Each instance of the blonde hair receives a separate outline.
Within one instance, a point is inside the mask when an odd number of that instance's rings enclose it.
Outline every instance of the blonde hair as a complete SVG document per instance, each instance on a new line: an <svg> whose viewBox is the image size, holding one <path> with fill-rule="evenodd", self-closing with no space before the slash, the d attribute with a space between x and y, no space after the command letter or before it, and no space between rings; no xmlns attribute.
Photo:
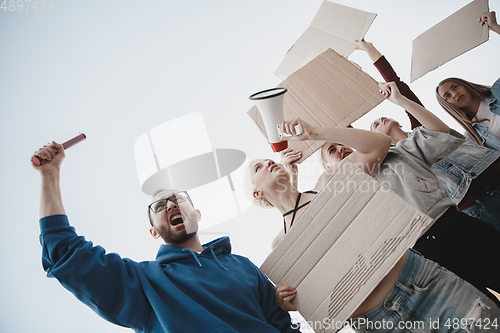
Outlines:
<svg viewBox="0 0 500 333"><path fill-rule="evenodd" d="M450 114L465 130L470 138L478 145L483 145L482 140L478 133L474 129L472 125L475 123L479 123L484 121L487 119L470 120L464 111L452 105L446 101L439 95L438 90L443 84L450 81L462 85L473 96L482 99L491 96L491 87L477 84L458 78L451 77L440 82L436 88L436 97L438 102L448 114Z"/></svg>

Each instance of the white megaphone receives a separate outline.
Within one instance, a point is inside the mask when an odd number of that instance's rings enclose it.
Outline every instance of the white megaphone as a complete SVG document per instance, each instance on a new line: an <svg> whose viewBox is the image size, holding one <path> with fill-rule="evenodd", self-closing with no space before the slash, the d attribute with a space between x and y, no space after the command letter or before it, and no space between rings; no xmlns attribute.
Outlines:
<svg viewBox="0 0 500 333"><path fill-rule="evenodd" d="M283 87L279 88L274 88L261 91L250 95L249 99L254 101L263 119L268 139L272 149L275 152L279 152L286 149L288 145L287 141L281 141L280 138L281 133L280 124L284 121L283 108L283 103L284 95L287 91L287 89ZM298 135L302 132L302 126L297 125L295 130L301 132L295 134Z"/></svg>

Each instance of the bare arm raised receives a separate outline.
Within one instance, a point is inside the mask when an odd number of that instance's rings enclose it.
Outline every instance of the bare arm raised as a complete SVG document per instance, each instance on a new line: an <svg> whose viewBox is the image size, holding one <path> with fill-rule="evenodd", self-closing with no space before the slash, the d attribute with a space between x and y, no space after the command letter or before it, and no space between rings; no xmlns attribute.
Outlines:
<svg viewBox="0 0 500 333"><path fill-rule="evenodd" d="M354 42L356 46L356 49L359 50L365 51L370 58L374 63L378 61L382 56L382 54L376 49L372 43L366 42L363 37L362 41L355 40Z"/></svg>
<svg viewBox="0 0 500 333"><path fill-rule="evenodd" d="M489 29L497 33L498 34L500 34L500 25L497 23L495 10L490 12L485 12L479 19L479 23L480 21L481 25L487 24L489 27Z"/></svg>
<svg viewBox="0 0 500 333"><path fill-rule="evenodd" d="M285 150L281 152L281 159L280 163L286 168L290 175L290 181L293 187L297 189L298 187L298 167L295 162L301 158L301 152L292 150L290 147Z"/></svg>
<svg viewBox="0 0 500 333"><path fill-rule="evenodd" d="M33 156L37 156L47 161L38 166L32 163L33 167L40 173L41 179L41 190L40 213L40 218L46 217L51 215L66 214L63 206L60 188L60 170L62 162L65 158L65 154L63 146L53 141L51 144L45 145L34 153Z"/></svg>
<svg viewBox="0 0 500 333"><path fill-rule="evenodd" d="M445 133L449 133L450 129L442 120L435 115L426 109L422 106L402 95L397 87L396 83L392 82L387 82L385 83L379 83L379 87L382 94L395 104L403 108L417 119L426 129Z"/></svg>
<svg viewBox="0 0 500 333"><path fill-rule="evenodd" d="M283 132L292 136L281 138L284 140L295 140L299 141L310 140L316 140L340 143L347 146L353 147L356 151L346 157L356 164L366 172L371 175L376 171L378 167L385 157L390 147L391 141L389 137L383 134L352 128L333 128L313 127L301 119L298 118L293 120L282 123ZM295 127L299 123L303 129L303 133L296 136ZM331 168L330 173L334 172L337 168Z"/></svg>

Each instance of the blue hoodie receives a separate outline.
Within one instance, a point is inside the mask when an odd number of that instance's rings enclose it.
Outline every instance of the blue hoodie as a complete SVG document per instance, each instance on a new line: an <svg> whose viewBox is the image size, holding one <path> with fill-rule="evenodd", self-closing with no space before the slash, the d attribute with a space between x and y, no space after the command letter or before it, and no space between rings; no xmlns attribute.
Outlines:
<svg viewBox="0 0 500 333"><path fill-rule="evenodd" d="M65 215L55 215L40 219L40 241L43 248L42 263L48 277L54 277L80 300L105 319L115 324L131 328L139 332L298 332L287 313L277 306L273 286L263 273L245 257L231 254L231 245L228 237L220 238L204 245L203 253L198 254L190 250L168 245L161 245L155 261L136 262L113 253L106 254L105 250L78 236Z"/></svg>

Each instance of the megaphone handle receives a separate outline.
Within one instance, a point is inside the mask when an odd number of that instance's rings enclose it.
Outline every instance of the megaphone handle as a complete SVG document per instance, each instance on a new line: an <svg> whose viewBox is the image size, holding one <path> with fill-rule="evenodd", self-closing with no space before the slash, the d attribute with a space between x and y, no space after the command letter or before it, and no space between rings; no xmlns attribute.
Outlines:
<svg viewBox="0 0 500 333"><path fill-rule="evenodd" d="M303 133L303 129L301 125L302 124L298 124L294 126L294 127L296 133L294 134L297 136L302 134Z"/></svg>
<svg viewBox="0 0 500 333"><path fill-rule="evenodd" d="M64 150L65 150L86 139L86 135L82 133L67 141L62 144ZM41 164L46 162L46 160L42 159L37 156L33 156L31 160L33 164L37 165L35 166L40 166Z"/></svg>
<svg viewBox="0 0 500 333"><path fill-rule="evenodd" d="M294 126L295 134L295 136L301 135L303 133L303 129L301 125L302 124L298 124ZM277 129L280 137L284 134L283 133L280 125L277 125Z"/></svg>

